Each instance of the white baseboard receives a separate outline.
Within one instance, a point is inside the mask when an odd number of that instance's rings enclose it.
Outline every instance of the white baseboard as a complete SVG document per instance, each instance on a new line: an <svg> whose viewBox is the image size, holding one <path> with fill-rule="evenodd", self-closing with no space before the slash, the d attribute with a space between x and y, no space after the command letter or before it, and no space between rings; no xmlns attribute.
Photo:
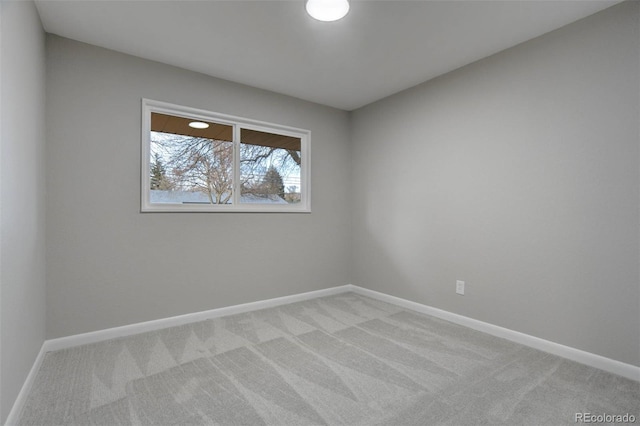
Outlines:
<svg viewBox="0 0 640 426"><path fill-rule="evenodd" d="M55 351L72 347L141 333L205 320L235 314L258 310L335 294L351 291L353 286L346 285L270 299L225 307L204 311L117 327L44 341L45 352Z"/></svg>
<svg viewBox="0 0 640 426"><path fill-rule="evenodd" d="M16 424L20 413L35 380L36 375L42 363L46 349L44 343L41 348L17 397L8 415L5 425L11 426Z"/></svg>
<svg viewBox="0 0 640 426"><path fill-rule="evenodd" d="M65 337L45 341L9 414L6 425L15 424L46 352L54 351L82 345L200 321L235 314L258 310L325 296L329 296L351 291L356 293L439 318L476 330L559 356L633 380L640 381L640 367L618 361L491 324L422 304L350 284L347 285L237 305L123 326Z"/></svg>
<svg viewBox="0 0 640 426"><path fill-rule="evenodd" d="M640 367L625 363L581 350L563 345L526 334L460 315L422 304L357 286L349 287L353 292L442 319L479 331L549 353L596 368L621 376L640 382Z"/></svg>

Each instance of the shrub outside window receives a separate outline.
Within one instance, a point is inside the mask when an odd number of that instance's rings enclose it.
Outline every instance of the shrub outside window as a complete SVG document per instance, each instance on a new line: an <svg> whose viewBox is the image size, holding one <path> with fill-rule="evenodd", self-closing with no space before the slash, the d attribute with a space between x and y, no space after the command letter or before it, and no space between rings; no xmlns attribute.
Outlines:
<svg viewBox="0 0 640 426"><path fill-rule="evenodd" d="M310 212L309 175L309 155L310 131L144 99L142 103L142 172L141 211L147 212Z"/></svg>

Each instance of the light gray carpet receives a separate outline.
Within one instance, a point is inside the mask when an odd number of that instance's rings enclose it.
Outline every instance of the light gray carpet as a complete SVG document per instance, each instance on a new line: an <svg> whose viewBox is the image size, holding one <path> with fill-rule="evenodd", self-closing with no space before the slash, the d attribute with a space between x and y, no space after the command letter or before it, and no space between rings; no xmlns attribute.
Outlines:
<svg viewBox="0 0 640 426"><path fill-rule="evenodd" d="M19 419L20 425L193 425L210 424L233 425L463 425L472 424L511 425L575 424L575 413L634 414L640 423L640 383L405 309L351 293L346 293L244 314L235 315L54 352L47 353Z"/></svg>

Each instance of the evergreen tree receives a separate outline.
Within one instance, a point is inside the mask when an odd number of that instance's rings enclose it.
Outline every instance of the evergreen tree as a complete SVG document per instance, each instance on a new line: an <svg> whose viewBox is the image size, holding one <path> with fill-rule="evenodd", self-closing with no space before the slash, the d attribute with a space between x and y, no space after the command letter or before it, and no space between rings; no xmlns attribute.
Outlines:
<svg viewBox="0 0 640 426"><path fill-rule="evenodd" d="M150 190L170 190L173 186L167 177L165 167L159 154L155 153L153 161L151 165L150 175Z"/></svg>
<svg viewBox="0 0 640 426"><path fill-rule="evenodd" d="M273 194L278 196L284 199L285 193L284 189L284 185L282 177L276 168L272 164L265 175L263 181L263 186L265 194Z"/></svg>

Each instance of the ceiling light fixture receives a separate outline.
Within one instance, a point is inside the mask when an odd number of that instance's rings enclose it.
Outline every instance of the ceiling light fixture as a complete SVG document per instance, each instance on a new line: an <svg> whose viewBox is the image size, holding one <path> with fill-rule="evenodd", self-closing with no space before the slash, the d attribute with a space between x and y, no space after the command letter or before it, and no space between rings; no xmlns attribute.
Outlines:
<svg viewBox="0 0 640 426"><path fill-rule="evenodd" d="M195 121L188 123L189 127L191 127L197 129L205 129L209 127L209 124L204 122Z"/></svg>
<svg viewBox="0 0 640 426"><path fill-rule="evenodd" d="M307 0L306 6L307 13L312 17L318 20L326 22L335 21L344 17L349 11L350 6L348 0Z"/></svg>

